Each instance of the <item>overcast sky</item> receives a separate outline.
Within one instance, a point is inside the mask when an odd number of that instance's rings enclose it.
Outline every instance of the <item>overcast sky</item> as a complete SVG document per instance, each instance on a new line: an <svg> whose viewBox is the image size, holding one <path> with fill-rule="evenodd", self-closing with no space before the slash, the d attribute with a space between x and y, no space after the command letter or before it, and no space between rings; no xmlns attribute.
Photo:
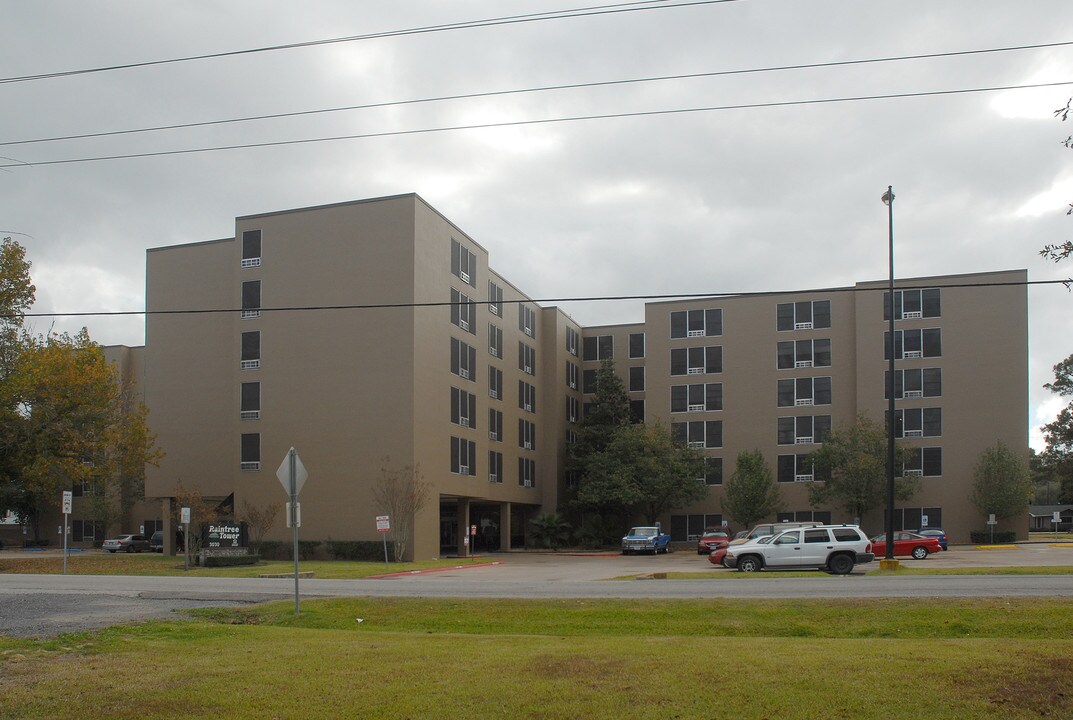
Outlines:
<svg viewBox="0 0 1073 720"><path fill-rule="evenodd" d="M733 109L382 137L154 157L37 166L41 162L252 143L571 117L1073 82L1073 46L716 76L403 105L196 128L37 143L19 141L348 106L553 86L1073 42L1073 17L1066 0L903 0L897 3L821 0L737 0L670 8L687 0L648 3L658 9L423 33L18 82L12 78L594 6L578 0L395 0L391 2L227 0L188 2L0 0L5 42L0 45L0 157L0 233L27 246L40 312L122 311L143 309L145 248L231 237L236 216L415 191L489 250L492 267L535 298L806 289L882 279L887 276L887 211L879 196L894 185L897 275L912 276L1027 268L1032 282L1073 276L1073 261L1057 266L1038 257L1039 247L1073 237L1073 153L1059 144L1073 129L1052 114L1073 95L1073 86ZM1043 387L1056 363L1073 352L1073 296L1059 284L1029 288L1031 424L1051 420L1062 403ZM84 324L101 344L142 344L144 317L35 318L36 329L76 330ZM641 302L563 304L582 325L642 321Z"/></svg>

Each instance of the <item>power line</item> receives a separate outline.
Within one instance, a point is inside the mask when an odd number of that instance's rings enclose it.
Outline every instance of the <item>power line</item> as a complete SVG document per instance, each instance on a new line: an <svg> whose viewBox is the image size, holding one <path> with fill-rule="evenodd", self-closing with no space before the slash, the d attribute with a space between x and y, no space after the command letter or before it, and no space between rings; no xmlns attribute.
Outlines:
<svg viewBox="0 0 1073 720"><path fill-rule="evenodd" d="M886 292L886 286L866 287L855 286L776 291L685 293L573 297L523 298L504 300L471 300L465 303L445 301L426 302L378 303L335 305L266 307L256 308L260 313L281 312L394 309L441 307L456 305L479 305L529 303L548 305L570 302L592 302L638 300L656 300L723 299L747 297L869 292ZM43 312L16 314L0 314L2 319L44 317L106 317L144 315L182 315L240 313L243 308L204 308L200 309L75 312ZM943 288L980 288L1064 284L1069 280L1049 280L966 283L944 284L937 286ZM912 285L898 284L897 290L909 290L936 287L936 284Z"/></svg>
<svg viewBox="0 0 1073 720"><path fill-rule="evenodd" d="M528 126L594 120L645 117L733 110L802 106L874 100L943 96L1072 85L1073 81L1056 82L946 90L883 94L789 101L780 101L646 111L626 112L552 118L390 131L219 146L74 158L57 160L0 164L0 169L29 166L33 167L140 158L195 154L199 153L364 139L438 133L465 130Z"/></svg>
<svg viewBox="0 0 1073 720"><path fill-rule="evenodd" d="M533 93L669 81L810 69L821 69L859 65L954 57L1071 46L1073 41L1058 42L969 50L941 52L826 62L797 64L717 71L543 86L527 88L479 92L306 110L157 126L0 142L0 146L19 145L135 134L295 117L417 104Z"/></svg>
<svg viewBox="0 0 1073 720"><path fill-rule="evenodd" d="M699 0L671 3L667 0L639 0L630 2L484 19L341 37L179 57L174 58L20 76L0 78L0 84L24 82L188 62L351 42L468 29L594 16L727 3L740 0Z"/></svg>

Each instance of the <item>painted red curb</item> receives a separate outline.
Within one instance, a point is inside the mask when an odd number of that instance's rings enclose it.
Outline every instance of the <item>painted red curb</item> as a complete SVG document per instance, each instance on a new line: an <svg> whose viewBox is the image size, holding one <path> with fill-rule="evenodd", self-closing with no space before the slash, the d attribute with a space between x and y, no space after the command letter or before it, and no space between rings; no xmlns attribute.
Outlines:
<svg viewBox="0 0 1073 720"><path fill-rule="evenodd" d="M365 579L385 579L441 572L452 571L461 569L480 568L500 565L498 560L493 562L445 567L406 571L369 576Z"/></svg>

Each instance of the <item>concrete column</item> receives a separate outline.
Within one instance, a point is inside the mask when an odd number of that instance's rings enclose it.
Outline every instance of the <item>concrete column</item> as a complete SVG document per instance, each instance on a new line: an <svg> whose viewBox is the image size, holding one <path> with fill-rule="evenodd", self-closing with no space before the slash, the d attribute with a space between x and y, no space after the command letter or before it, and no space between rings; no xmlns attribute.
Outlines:
<svg viewBox="0 0 1073 720"><path fill-rule="evenodd" d="M457 539L458 555L462 557L468 557L473 554L472 549L466 542L466 538L469 537L470 513L470 500L467 498L459 498L457 504L457 512L458 532Z"/></svg>
<svg viewBox="0 0 1073 720"><path fill-rule="evenodd" d="M161 507L163 522L162 532L163 534L163 555L168 556L175 555L175 531L172 521L172 498L164 498L161 502Z"/></svg>
<svg viewBox="0 0 1073 720"><path fill-rule="evenodd" d="M511 534L511 520L512 504L508 502L500 503L500 552L506 552L510 550Z"/></svg>

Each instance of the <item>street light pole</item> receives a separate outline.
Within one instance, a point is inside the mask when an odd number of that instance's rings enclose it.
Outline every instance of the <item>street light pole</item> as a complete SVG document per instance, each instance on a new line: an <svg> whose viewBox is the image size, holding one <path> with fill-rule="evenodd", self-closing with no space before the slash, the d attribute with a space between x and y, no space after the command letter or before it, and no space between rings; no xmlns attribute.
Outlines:
<svg viewBox="0 0 1073 720"><path fill-rule="evenodd" d="M889 357L886 387L886 392L888 399L887 442L887 502L885 536L885 559L881 564L886 569L896 569L898 564L894 557L894 527L895 493L894 489L895 439L895 356L896 342L895 337L894 264L893 211L894 193L889 185L881 199L888 208L889 279L887 308L889 320Z"/></svg>

